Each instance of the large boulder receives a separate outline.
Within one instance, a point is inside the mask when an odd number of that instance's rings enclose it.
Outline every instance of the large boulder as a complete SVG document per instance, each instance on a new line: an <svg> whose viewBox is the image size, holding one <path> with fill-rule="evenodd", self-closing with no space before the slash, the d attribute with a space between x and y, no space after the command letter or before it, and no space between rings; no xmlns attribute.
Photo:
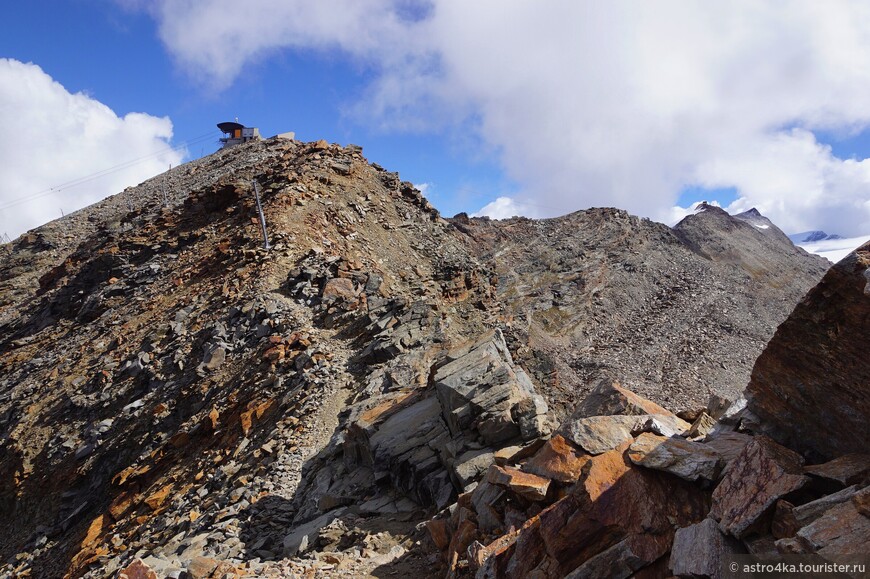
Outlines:
<svg viewBox="0 0 870 579"><path fill-rule="evenodd" d="M608 566L619 576L626 577L636 570L650 565L669 553L676 528L685 527L703 520L709 508L706 495L698 487L666 473L636 467L625 457L628 447L627 443L618 448L590 458L584 477L566 496L527 521L509 544L494 551L477 574L479 578L526 577L557 578L573 573L572 577L600 576L601 570Z"/></svg>
<svg viewBox="0 0 870 579"><path fill-rule="evenodd" d="M761 429L775 440L812 458L829 459L848 453L865 452L870 435L870 366L867 362L867 345L870 340L870 243L867 243L832 267L817 286L807 294L785 322L781 324L756 363L747 389L748 409L758 417Z"/></svg>
<svg viewBox="0 0 870 579"><path fill-rule="evenodd" d="M446 363L437 369L434 378L436 393L444 412L444 418L453 436L460 436L474 429L487 444L495 446L514 439L528 440L549 432L546 402L535 390L531 381L524 371L514 364L500 330L495 330L472 345L449 352Z"/></svg>

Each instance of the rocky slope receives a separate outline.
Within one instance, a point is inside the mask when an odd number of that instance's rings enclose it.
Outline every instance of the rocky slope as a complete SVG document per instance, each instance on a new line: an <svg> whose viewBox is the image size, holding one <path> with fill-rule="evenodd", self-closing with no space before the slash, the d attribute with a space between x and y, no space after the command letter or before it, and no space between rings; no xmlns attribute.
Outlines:
<svg viewBox="0 0 870 579"><path fill-rule="evenodd" d="M616 458L612 450L649 436L687 432L690 426L670 411L694 410L682 417L693 419L712 392L732 396L742 390L756 356L795 303L824 273L825 263L784 242L777 233L709 208L672 229L610 209L592 209L549 221L442 218L411 184L363 158L360 147L272 139L220 151L23 236L0 255L0 521L0 576L69 577L368 575L468 573L496 550L487 540L506 542L546 507L575 496L597 455L608 456L605 471L628 469L626 493L661 493L673 482ZM678 487L687 507L629 532L660 562L678 528L703 520L710 498L702 492L718 475L721 464ZM635 404L588 402L615 378L652 401L621 394ZM617 429L589 448L587 419L617 414ZM262 196L272 248L264 251L252 193L255 180ZM556 558L550 577L583 562ZM569 510L602 508L588 497ZM533 550L539 539L522 539Z"/></svg>
<svg viewBox="0 0 870 579"><path fill-rule="evenodd" d="M702 205L699 212L684 219L674 229L612 209L592 209L549 220L516 219L500 221L454 219L453 223L467 235L471 249L499 277L495 288L505 325L520 359L543 385L560 418L572 410L601 373L617 376L626 386L663 405L678 409L703 404L712 393L734 398L746 385L755 357L796 302L821 278L829 262L793 246L784 234L772 224L761 229L746 222L746 215L733 217L717 207Z"/></svg>

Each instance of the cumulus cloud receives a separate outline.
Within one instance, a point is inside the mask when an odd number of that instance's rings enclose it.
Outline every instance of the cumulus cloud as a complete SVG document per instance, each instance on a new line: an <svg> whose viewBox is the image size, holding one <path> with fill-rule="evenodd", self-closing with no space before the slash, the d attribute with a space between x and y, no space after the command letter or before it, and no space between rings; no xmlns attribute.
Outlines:
<svg viewBox="0 0 870 579"><path fill-rule="evenodd" d="M501 196L486 205L478 211L470 215L473 217L485 216L495 219L507 219L518 216L523 216L538 217L538 212L534 206L529 205L507 196Z"/></svg>
<svg viewBox="0 0 870 579"><path fill-rule="evenodd" d="M683 187L734 187L739 195L734 210L756 206L786 230L820 228L852 235L870 231L870 200L866 160L839 159L814 136L821 131L853 135L870 125L870 4L860 0L771 2L744 0L722 3L669 0L660 2L552 0L542 3L508 0L461 2L454 0L337 0L315 3L302 1L158 0L154 9L165 45L186 70L221 87L233 82L243 66L283 49L337 50L370 68L373 80L354 110L365 112L369 122L387 127L425 129L449 123L457 130L472 132L498 155L506 173L520 186L513 203L560 213L591 206L612 205L661 220L668 219Z"/></svg>
<svg viewBox="0 0 870 579"><path fill-rule="evenodd" d="M182 154L167 147L172 134L172 124L168 118L159 118L140 113L130 113L120 118L108 107L82 93L71 94L38 66L9 59L0 59L0 108L5 136L0 143L0 232L13 238L27 230L92 203L167 169L169 164L179 164ZM81 179L99 173L99 179Z"/></svg>

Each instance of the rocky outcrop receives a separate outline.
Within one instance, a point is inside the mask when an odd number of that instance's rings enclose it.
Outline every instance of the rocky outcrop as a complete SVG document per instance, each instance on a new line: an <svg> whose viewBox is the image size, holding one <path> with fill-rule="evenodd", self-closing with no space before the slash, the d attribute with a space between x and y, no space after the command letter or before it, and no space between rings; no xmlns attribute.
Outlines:
<svg viewBox="0 0 870 579"><path fill-rule="evenodd" d="M818 286L808 293L778 330L756 362L747 390L748 408L759 419L759 427L779 442L811 457L817 462L850 453L866 452L870 433L870 396L866 393L870 379L870 365L866 364L870 327L865 321L870 313L870 244L865 244L829 270Z"/></svg>
<svg viewBox="0 0 870 579"><path fill-rule="evenodd" d="M710 435L690 440L679 434L665 436L642 429L651 422L637 418L653 416L665 423L676 418L665 410L610 381L601 382L551 438L490 467L485 480L472 491L458 497L457 506L428 523L434 544L443 551L450 577L473 575L479 579L519 577L692 577L722 577L733 556L748 553L773 557L789 554L812 555L827 559L858 554L870 536L869 487L857 485L836 489L830 485L864 479L865 457L850 454L830 463L804 467L802 456L764 436L732 431L740 422L716 422ZM585 418L584 413L623 412L596 418L634 418L633 425L623 429L624 440L614 441L612 448L588 450L564 435L571 423ZM715 408L722 403L714 398L708 408L697 409L696 415L734 416L743 402L724 412Z"/></svg>
<svg viewBox="0 0 870 579"><path fill-rule="evenodd" d="M500 331L496 330L465 346L450 351L423 373L432 377L426 382L415 384L406 383L369 396L350 408L349 418L330 445L313 464L307 478L316 483L303 486L297 496L300 509L296 519L302 521L339 505L356 504L363 510L386 512L432 506L440 509L449 505L458 494L474 487L485 474L489 483L506 485L527 497L543 498L547 493L548 480L529 474L492 469L497 450L539 438L549 433L551 428L546 404L523 371L514 365ZM364 495L383 493L387 490L386 500L361 500Z"/></svg>

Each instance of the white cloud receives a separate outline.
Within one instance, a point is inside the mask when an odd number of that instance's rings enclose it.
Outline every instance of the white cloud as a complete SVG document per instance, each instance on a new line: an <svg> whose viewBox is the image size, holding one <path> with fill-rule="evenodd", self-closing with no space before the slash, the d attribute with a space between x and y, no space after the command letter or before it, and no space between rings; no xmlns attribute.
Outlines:
<svg viewBox="0 0 870 579"><path fill-rule="evenodd" d="M428 196L433 189L434 191L434 187L432 183L425 182L423 183L415 183L414 185L420 192L423 196Z"/></svg>
<svg viewBox="0 0 870 579"><path fill-rule="evenodd" d="M672 227L678 223L684 218L689 215L696 213L702 202L700 201L692 204L688 207L673 206L662 218L662 222ZM721 207L720 203L714 199L710 201L706 201L710 206Z"/></svg>
<svg viewBox="0 0 870 579"><path fill-rule="evenodd" d="M820 255L835 263L841 260L853 251L870 240L870 235L857 237L829 240L825 240L817 242L798 244L806 251Z"/></svg>
<svg viewBox="0 0 870 579"><path fill-rule="evenodd" d="M27 230L68 213L118 192L180 162L181 153L167 149L172 134L172 124L168 118L159 118L140 113L130 113L120 118L108 107L82 93L71 94L38 66L9 59L0 59L0 115L3 119L4 138L0 142L0 233L13 238ZM124 167L74 185L70 183L120 165Z"/></svg>
<svg viewBox="0 0 870 579"><path fill-rule="evenodd" d="M552 0L542 3L513 0L436 0L232 1L160 0L154 10L164 42L185 69L211 85L227 86L245 66L281 49L337 49L371 68L373 82L354 110L367 112L369 122L388 127L422 129L450 122L459 131L471 131L496 151L508 175L521 186L521 198L556 213L592 206L615 205L646 216L667 219L682 186L736 187L740 198L733 208L756 206L785 229L823 228L849 235L867 232L870 221L867 164L835 158L809 131L854 133L870 126L870 4L859 0L770 2L747 0L719 3L674 0L657 2Z"/></svg>
<svg viewBox="0 0 870 579"><path fill-rule="evenodd" d="M502 196L489 203L479 210L470 216L475 217L486 216L495 219L507 219L518 216L528 216L537 217L537 212L536 208L521 201L507 196Z"/></svg>

